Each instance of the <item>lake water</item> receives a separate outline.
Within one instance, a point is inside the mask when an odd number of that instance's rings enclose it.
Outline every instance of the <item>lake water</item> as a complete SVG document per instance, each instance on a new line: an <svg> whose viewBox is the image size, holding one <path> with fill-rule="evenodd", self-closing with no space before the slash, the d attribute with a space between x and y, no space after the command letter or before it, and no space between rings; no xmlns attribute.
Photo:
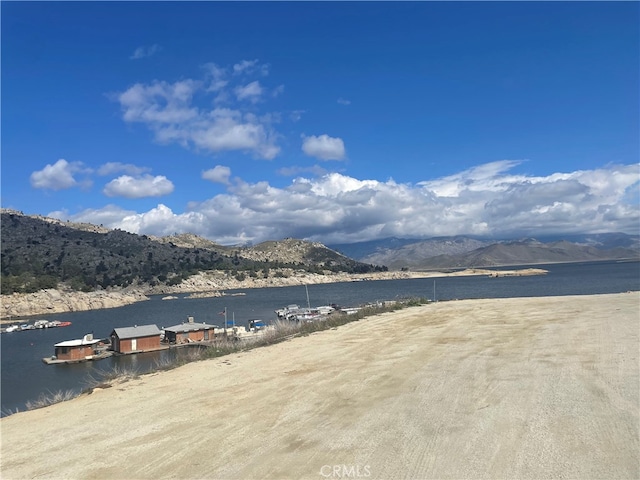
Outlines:
<svg viewBox="0 0 640 480"><path fill-rule="evenodd" d="M93 333L95 338L107 338L115 327L155 324L162 328L181 323L191 316L198 322L222 325L224 317L218 314L226 308L229 320L235 317L237 325L246 325L249 319L275 320L274 310L293 303L306 306L307 298L304 286L262 289L248 289L228 292L246 294L239 296L228 296L202 299L186 299L184 295L176 300L163 300L158 295L147 301L113 309L50 315L28 318L30 323L40 318L73 322L69 327L9 333L0 335L1 361L1 415L24 409L26 402L36 400L39 396L67 390L80 391L87 386L91 378L99 378L101 373L116 368L133 368L142 373L151 369L165 356L179 354L174 351L132 355L70 365L45 365L41 360L54 354L54 343L83 337L86 333ZM485 276L471 277L443 277L439 278L339 283L308 286L311 306L335 303L344 306L354 306L380 300L391 300L404 297L421 297L433 299L435 286L435 300L599 294L640 290L640 262L594 262L535 266L548 270L549 274L542 276L490 278Z"/></svg>

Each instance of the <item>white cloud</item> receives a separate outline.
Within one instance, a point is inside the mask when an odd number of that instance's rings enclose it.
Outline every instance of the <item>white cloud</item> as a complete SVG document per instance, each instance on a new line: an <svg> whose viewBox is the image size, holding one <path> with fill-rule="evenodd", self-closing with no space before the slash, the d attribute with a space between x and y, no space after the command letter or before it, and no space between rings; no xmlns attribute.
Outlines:
<svg viewBox="0 0 640 480"><path fill-rule="evenodd" d="M184 135L196 147L214 152L229 150L237 150L253 152L260 157L266 159L273 159L281 150L275 145L276 135L267 123L260 123L260 120L252 116L244 116L237 110L223 109L217 108L210 113L201 125L195 126Z"/></svg>
<svg viewBox="0 0 640 480"><path fill-rule="evenodd" d="M170 235L177 232L183 232L187 231L202 235L203 229L203 224L207 221L202 215L196 212L189 213L185 213L178 215L173 213L169 208L160 203L157 207L143 214L131 214L124 217L118 224L118 228L135 233L162 236Z"/></svg>
<svg viewBox="0 0 640 480"><path fill-rule="evenodd" d="M146 172L150 171L150 168L146 167L139 167L135 165L131 164L126 164L119 162L108 162L99 167L97 171L98 175L104 176L118 173L123 172L130 175L139 175Z"/></svg>
<svg viewBox="0 0 640 480"><path fill-rule="evenodd" d="M136 48L133 54L129 58L133 60L149 57L153 55L161 50L160 46L156 44L149 46L143 46Z"/></svg>
<svg viewBox="0 0 640 480"><path fill-rule="evenodd" d="M279 115L271 113L259 114L243 110L242 104L234 108L219 105L231 102L234 98L254 104L263 97L264 87L257 81L234 86L230 82L231 78L225 69L212 63L204 64L205 76L203 80L186 79L173 83L155 81L149 84L138 83L113 97L120 103L125 121L140 123L146 126L153 132L155 141L162 144L176 143L184 147L214 153L229 151L241 151L262 159L273 159L280 151L277 142L279 136L272 127ZM255 62L236 64L234 71L245 74L263 69ZM196 103L195 96L201 97L208 94L216 97L202 108ZM219 106L214 108L208 107L213 103Z"/></svg>
<svg viewBox="0 0 640 480"><path fill-rule="evenodd" d="M123 175L111 181L104 187L103 192L106 196L113 197L137 198L152 197L167 195L173 192L174 188L173 183L164 176L158 176L146 175L138 177L134 177L127 175Z"/></svg>
<svg viewBox="0 0 640 480"><path fill-rule="evenodd" d="M328 135L324 134L319 136L303 136L303 140L302 149L305 154L322 160L343 160L345 157L345 149L343 140L340 138L329 137Z"/></svg>
<svg viewBox="0 0 640 480"><path fill-rule="evenodd" d="M351 103L351 101L346 99L340 98L338 98L337 103L343 105L350 105Z"/></svg>
<svg viewBox="0 0 640 480"><path fill-rule="evenodd" d="M171 84L164 82L154 82L150 85L136 84L119 95L118 99L124 111L123 117L125 121L147 123L153 127L168 124L180 124L198 118L198 109L190 105L193 95L201 83L191 80L184 80Z"/></svg>
<svg viewBox="0 0 640 480"><path fill-rule="evenodd" d="M193 232L224 244L292 237L321 241L325 243L359 241L392 236L416 238L448 235L471 234L501 237L563 233L618 231L636 234L640 218L640 207L636 202L624 203L630 192L638 189L639 165L611 165L598 169L537 176L509 173L519 162L503 161L482 165L448 176L414 185L397 183L393 181L363 180L335 173L313 179L296 177L287 187L277 188L266 182L251 184L238 180L224 193L202 202L190 202L187 212L175 213L165 204L143 213L122 212L117 216L113 207L82 212L71 219L108 225L137 233L155 234L181 232Z"/></svg>
<svg viewBox="0 0 640 480"><path fill-rule="evenodd" d="M234 91L238 100L248 100L254 103L258 101L263 92L263 90L260 85L259 81L254 81L246 85L236 87Z"/></svg>
<svg viewBox="0 0 640 480"><path fill-rule="evenodd" d="M481 190L503 191L510 185L525 178L524 176L506 176L501 174L522 163L521 161L507 160L503 160L489 163L474 167L459 173L433 180L417 183L441 197L457 197L461 192L469 190Z"/></svg>
<svg viewBox="0 0 640 480"><path fill-rule="evenodd" d="M70 215L67 209L49 212L47 216L52 218L56 218L65 221L84 222L96 225L102 225L108 228L119 228L120 223L126 216L135 215L136 211L126 210L114 204L109 204L99 209L87 209L75 215ZM129 231L132 233L138 233Z"/></svg>
<svg viewBox="0 0 640 480"><path fill-rule="evenodd" d="M59 159L54 165L48 164L41 170L33 172L30 176L30 183L33 188L52 190L56 191L70 188L78 186L86 186L90 185L90 181L79 182L74 178L74 174L81 173L89 173L90 169L84 168L82 162L69 162L64 159Z"/></svg>
<svg viewBox="0 0 640 480"><path fill-rule="evenodd" d="M229 167L217 165L212 169L207 170L202 173L202 178L211 182L225 184L225 185L229 184L229 179L231 174L231 170Z"/></svg>

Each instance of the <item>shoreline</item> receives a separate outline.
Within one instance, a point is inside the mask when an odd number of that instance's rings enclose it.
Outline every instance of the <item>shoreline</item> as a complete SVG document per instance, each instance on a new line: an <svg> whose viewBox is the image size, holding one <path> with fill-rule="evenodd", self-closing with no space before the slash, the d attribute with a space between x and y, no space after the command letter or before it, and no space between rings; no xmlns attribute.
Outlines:
<svg viewBox="0 0 640 480"><path fill-rule="evenodd" d="M427 271L406 271L378 272L366 274L349 274L345 273L323 274L300 273L289 271L282 276L272 275L267 278L250 278L240 281L219 271L202 272L185 280L181 284L173 286L161 286L150 288L134 288L89 292L79 292L56 289L44 290L30 294L13 294L0 296L0 325L6 325L34 316L120 307L141 301L148 300L150 295L197 294L211 296L222 296L226 290L232 290L256 288L270 288L328 283L426 278L479 275L502 276L543 275L548 271L535 268L513 269L498 269L475 268L449 272Z"/></svg>
<svg viewBox="0 0 640 480"><path fill-rule="evenodd" d="M536 478L637 479L640 475L638 419L640 408L637 320L640 302L640 292L576 296L484 299L437 302L373 316L330 330L223 357L187 364L172 370L148 374L41 409L17 413L0 419L2 448L0 469L7 478L187 478L264 479L322 478L327 465L358 469L372 479L413 478ZM104 425L127 425L122 429L104 429ZM65 439L57 440L62 427ZM34 463L33 450L40 454Z"/></svg>

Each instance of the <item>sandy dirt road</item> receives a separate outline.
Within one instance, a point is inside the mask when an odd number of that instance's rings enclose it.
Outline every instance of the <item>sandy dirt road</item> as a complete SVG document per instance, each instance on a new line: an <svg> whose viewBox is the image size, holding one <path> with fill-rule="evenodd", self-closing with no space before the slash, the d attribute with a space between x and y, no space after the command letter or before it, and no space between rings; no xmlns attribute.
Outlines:
<svg viewBox="0 0 640 480"><path fill-rule="evenodd" d="M0 471L2 479L43 478L68 479L283 479L310 478L441 479L486 478L531 479L554 478L597 479L640 479L639 407L639 365L640 293L610 295L457 301L438 303L382 315L272 346L145 376L50 407L0 419L2 439Z"/></svg>

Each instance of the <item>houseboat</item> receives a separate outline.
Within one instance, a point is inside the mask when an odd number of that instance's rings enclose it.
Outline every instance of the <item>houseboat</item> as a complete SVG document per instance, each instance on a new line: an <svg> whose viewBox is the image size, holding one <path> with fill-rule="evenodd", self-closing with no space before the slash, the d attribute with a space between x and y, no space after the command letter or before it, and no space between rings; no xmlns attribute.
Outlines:
<svg viewBox="0 0 640 480"><path fill-rule="evenodd" d="M164 337L163 342L173 345L178 345L188 343L213 341L215 334L215 330L219 326L202 323L196 323L193 316L189 316L186 322L176 325L164 328Z"/></svg>
<svg viewBox="0 0 640 480"><path fill-rule="evenodd" d="M124 354L139 353L160 350L167 348L161 345L161 330L154 324L150 325L145 325L130 327L115 328L112 332L110 336L113 351L118 354Z"/></svg>
<svg viewBox="0 0 640 480"><path fill-rule="evenodd" d="M93 334L87 334L81 339L70 340L61 342L54 345L55 353L52 357L43 358L43 362L47 364L63 364L76 363L106 358L112 354L102 340L98 339L94 339Z"/></svg>

